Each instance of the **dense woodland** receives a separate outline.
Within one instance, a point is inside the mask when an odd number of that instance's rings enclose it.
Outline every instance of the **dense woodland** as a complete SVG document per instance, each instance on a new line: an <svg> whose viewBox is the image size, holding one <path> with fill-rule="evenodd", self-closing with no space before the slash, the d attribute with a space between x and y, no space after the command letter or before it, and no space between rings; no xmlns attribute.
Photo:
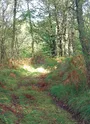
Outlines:
<svg viewBox="0 0 90 124"><path fill-rule="evenodd" d="M89 31L89 3L88 1L66 0L61 1L59 0L23 0L15 0L11 1L7 0L8 1L1 0L0 3L0 35L1 33L0 40L0 53L1 51L0 61L2 62L6 60L11 58L24 57L29 57L31 56L38 51L41 51L47 55L54 57L66 56L70 56L77 53L83 51L84 53L87 46L89 47L88 43L89 37L88 35ZM87 52L86 55L90 51L85 51ZM86 39L83 42L82 39ZM83 37L82 35L83 32ZM80 33L80 38L79 36ZM29 53L26 52L28 51Z"/></svg>
<svg viewBox="0 0 90 124"><path fill-rule="evenodd" d="M0 0L0 124L90 124L90 0Z"/></svg>

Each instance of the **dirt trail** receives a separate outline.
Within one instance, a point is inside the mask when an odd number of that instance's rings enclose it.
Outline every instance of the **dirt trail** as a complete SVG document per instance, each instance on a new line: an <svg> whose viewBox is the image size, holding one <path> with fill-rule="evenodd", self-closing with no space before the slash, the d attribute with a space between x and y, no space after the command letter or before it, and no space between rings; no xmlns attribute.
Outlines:
<svg viewBox="0 0 90 124"><path fill-rule="evenodd" d="M68 112L59 107L60 106L55 105L54 101L53 100L48 94L49 86L47 82L45 82L45 79L46 75L44 74L39 75L41 76L35 77L34 76L34 80L32 77L26 77L22 79L21 78L21 82L23 81L23 84L22 82L20 87L20 83L19 86L19 90L20 90L24 89L23 94L25 98L26 99L23 99L27 107L24 109L28 112L24 113L26 114L24 118L22 119L21 124L78 124L76 120L73 119L71 114ZM28 120L28 116L30 117Z"/></svg>
<svg viewBox="0 0 90 124"><path fill-rule="evenodd" d="M31 74L29 76L21 77L16 84L10 85L8 86L10 87L5 87L4 90L6 90L8 93L8 98L6 92L6 97L5 94L0 94L4 96L8 101L3 102L5 103L0 104L0 119L4 118L6 120L3 120L0 124L37 124L78 124L78 122L74 119L73 119L71 114L68 112L64 110L55 104L51 96L49 96L49 91L50 85L45 81L45 77L48 75L41 73L40 75L36 76L36 74L29 73ZM13 85L15 85L15 89L12 88Z"/></svg>

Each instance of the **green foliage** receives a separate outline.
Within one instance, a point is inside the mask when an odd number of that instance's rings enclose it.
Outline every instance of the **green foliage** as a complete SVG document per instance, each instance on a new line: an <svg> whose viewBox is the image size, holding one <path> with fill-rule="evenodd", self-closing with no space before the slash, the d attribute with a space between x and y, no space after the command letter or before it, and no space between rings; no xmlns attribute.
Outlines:
<svg viewBox="0 0 90 124"><path fill-rule="evenodd" d="M19 69L19 71L12 69L7 69L9 68L6 69L0 70L1 71L0 75L0 79L1 85L2 87L2 85L8 88L10 88L12 85L12 88L15 88L16 86L17 78L21 75L22 71L21 69L21 73ZM13 76L14 76L14 77L13 78Z"/></svg>
<svg viewBox="0 0 90 124"><path fill-rule="evenodd" d="M60 62L57 66L57 69L52 72L48 75L46 80L50 82L52 86L50 90L51 94L59 100L64 101L68 106L69 104L69 107L76 112L80 112L81 117L85 120L89 122L90 122L90 104L89 106L90 102L90 89L88 89L88 87L86 83L85 70L85 66L84 62L83 57L84 56L78 55L76 56L75 56L68 58L64 59L64 60L60 65ZM79 76L79 80L76 84L76 82L78 78ZM75 77L76 73L77 74L76 79ZM66 84L65 81L68 81ZM72 79L74 79L74 80L70 80ZM73 73L74 71L75 73ZM71 76L71 79L70 78Z"/></svg>
<svg viewBox="0 0 90 124"><path fill-rule="evenodd" d="M45 59L45 66L44 64L45 67L53 69L54 67L58 65L57 61L53 58L47 57Z"/></svg>
<svg viewBox="0 0 90 124"><path fill-rule="evenodd" d="M25 48L27 49L22 49L20 53L20 57L25 58L30 58L32 55L29 48Z"/></svg>
<svg viewBox="0 0 90 124"><path fill-rule="evenodd" d="M10 96L10 91L9 91L6 89L4 89L0 87L0 103L4 103L9 104L11 99Z"/></svg>
<svg viewBox="0 0 90 124"><path fill-rule="evenodd" d="M41 51L37 51L39 52L36 52L32 58L32 64L41 65L45 63L45 56Z"/></svg>
<svg viewBox="0 0 90 124"><path fill-rule="evenodd" d="M90 90L87 89L86 91L86 87L85 89L86 85L85 83L82 85L77 89L76 88L74 85L64 85L62 84L57 86L53 86L50 91L52 95L59 99L60 100L61 100L67 103L74 111L79 112L80 112L81 117L85 120L88 121L90 121L90 104L89 106L90 102Z"/></svg>
<svg viewBox="0 0 90 124"><path fill-rule="evenodd" d="M51 50L48 44L44 43L42 45L42 50L41 48L42 53L46 56L51 56Z"/></svg>
<svg viewBox="0 0 90 124"><path fill-rule="evenodd" d="M14 122L18 119L14 116L15 115L10 112L7 112L3 115L4 114L0 115L1 122L0 123L3 124L11 124L16 123Z"/></svg>
<svg viewBox="0 0 90 124"><path fill-rule="evenodd" d="M79 39L77 38L74 40L76 41L74 45L76 46L74 46L75 48L75 53L73 54L82 54L82 47Z"/></svg>
<svg viewBox="0 0 90 124"><path fill-rule="evenodd" d="M51 91L51 94L57 97L57 98L65 100L70 97L71 99L71 95L73 97L78 95L78 94L82 92L82 91L85 86L86 85L78 87L78 88L77 90L74 84L70 85L72 84L63 85L65 84L61 84L57 86L53 86L50 91Z"/></svg>
<svg viewBox="0 0 90 124"><path fill-rule="evenodd" d="M73 109L76 109L74 110L80 112L81 116L84 120L90 121L90 104L89 106L90 102L90 90L85 91L87 90L85 90L77 96L72 98L73 99L69 99L68 103L71 107L72 106Z"/></svg>
<svg viewBox="0 0 90 124"><path fill-rule="evenodd" d="M52 87L50 91L52 95L60 99L61 97L61 99L66 97L68 94L68 89L67 89L61 84L62 85Z"/></svg>

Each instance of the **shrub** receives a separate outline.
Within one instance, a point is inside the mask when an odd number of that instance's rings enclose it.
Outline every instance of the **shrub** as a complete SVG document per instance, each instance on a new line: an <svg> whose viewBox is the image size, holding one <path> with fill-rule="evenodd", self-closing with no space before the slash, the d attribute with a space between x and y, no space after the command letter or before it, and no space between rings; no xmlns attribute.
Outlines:
<svg viewBox="0 0 90 124"><path fill-rule="evenodd" d="M36 52L38 53L35 53L31 60L31 63L34 64L43 64L45 61L45 56L40 52Z"/></svg>

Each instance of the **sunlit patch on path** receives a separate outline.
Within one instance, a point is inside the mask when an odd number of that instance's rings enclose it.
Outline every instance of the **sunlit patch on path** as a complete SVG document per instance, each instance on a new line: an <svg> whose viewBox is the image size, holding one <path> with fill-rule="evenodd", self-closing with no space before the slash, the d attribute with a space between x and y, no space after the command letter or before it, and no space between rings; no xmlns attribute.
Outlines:
<svg viewBox="0 0 90 124"><path fill-rule="evenodd" d="M32 73L34 72L45 73L49 73L51 71L42 67L35 68L31 66L27 65L24 65L23 68L24 69Z"/></svg>

